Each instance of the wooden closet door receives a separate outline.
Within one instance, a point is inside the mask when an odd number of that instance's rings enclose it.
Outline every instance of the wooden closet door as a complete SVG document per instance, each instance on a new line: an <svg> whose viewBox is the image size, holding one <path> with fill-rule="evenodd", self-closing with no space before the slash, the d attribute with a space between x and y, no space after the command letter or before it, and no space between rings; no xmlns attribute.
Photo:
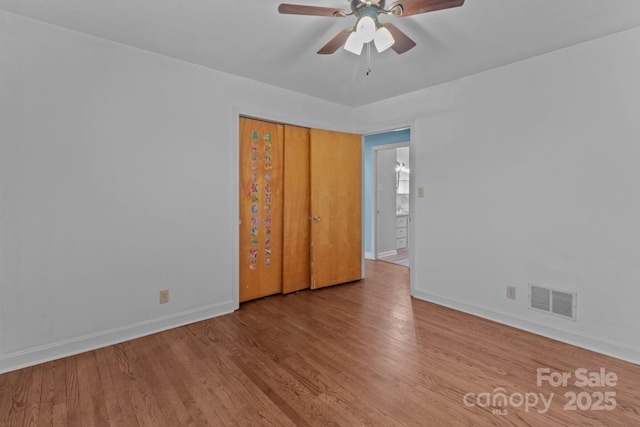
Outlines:
<svg viewBox="0 0 640 427"><path fill-rule="evenodd" d="M362 189L361 180L361 135L314 129L310 129L310 159L311 213L312 289L362 279L361 206Z"/></svg>
<svg viewBox="0 0 640 427"><path fill-rule="evenodd" d="M239 154L240 158L239 183L240 203L239 262L240 302L282 292L282 221L283 199L282 179L283 171L283 125L244 118L240 118L240 141Z"/></svg>
<svg viewBox="0 0 640 427"><path fill-rule="evenodd" d="M288 125L284 126L284 169L283 260L282 292L287 293L296 291L310 287L310 178L309 170L310 154L309 129Z"/></svg>

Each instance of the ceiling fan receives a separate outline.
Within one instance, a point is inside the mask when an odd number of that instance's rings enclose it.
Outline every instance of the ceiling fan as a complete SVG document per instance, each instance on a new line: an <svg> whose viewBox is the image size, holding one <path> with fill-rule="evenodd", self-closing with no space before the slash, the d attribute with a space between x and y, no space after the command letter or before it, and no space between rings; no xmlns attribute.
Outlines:
<svg viewBox="0 0 640 427"><path fill-rule="evenodd" d="M378 15L384 14L402 17L456 7L463 5L464 0L398 0L391 4L390 9L385 9L385 0L349 0L351 12L334 8L281 3L278 9L279 13L283 14L306 15L332 17L345 17L353 15L357 17L356 26L341 31L316 53L321 54L332 54L342 46L349 52L360 55L364 44L373 41L379 53L391 47L397 54L401 54L416 46L415 42L393 24L389 23L382 24L378 22Z"/></svg>

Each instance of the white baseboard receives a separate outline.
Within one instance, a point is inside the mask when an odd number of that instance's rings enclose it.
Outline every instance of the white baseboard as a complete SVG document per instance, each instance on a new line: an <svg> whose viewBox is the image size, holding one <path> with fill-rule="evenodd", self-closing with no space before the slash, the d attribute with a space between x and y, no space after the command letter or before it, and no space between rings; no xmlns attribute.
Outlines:
<svg viewBox="0 0 640 427"><path fill-rule="evenodd" d="M585 336L564 331L526 320L488 310L444 297L419 291L414 291L413 296L417 298L456 310L539 335L562 342L589 350L619 359L632 363L640 365L640 349L627 346L623 344L611 342L598 338Z"/></svg>
<svg viewBox="0 0 640 427"><path fill-rule="evenodd" d="M397 255L397 250L393 250L389 251L381 252L378 254L378 258L380 258L390 256Z"/></svg>
<svg viewBox="0 0 640 427"><path fill-rule="evenodd" d="M182 312L163 317L121 327L26 350L8 354L0 357L0 374L19 369L105 347L171 329L188 324L216 317L233 312L235 308L233 302L229 301L224 303L212 305Z"/></svg>
<svg viewBox="0 0 640 427"><path fill-rule="evenodd" d="M365 252L364 254L364 258L367 259L374 259L373 254L372 252Z"/></svg>

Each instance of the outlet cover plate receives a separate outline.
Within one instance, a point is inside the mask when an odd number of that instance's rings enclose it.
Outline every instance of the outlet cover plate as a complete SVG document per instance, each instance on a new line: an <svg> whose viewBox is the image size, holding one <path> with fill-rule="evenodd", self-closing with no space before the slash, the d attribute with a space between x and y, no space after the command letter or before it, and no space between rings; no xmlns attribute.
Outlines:
<svg viewBox="0 0 640 427"><path fill-rule="evenodd" d="M169 291L167 290L163 290L161 291L160 292L160 304L168 303L169 301Z"/></svg>

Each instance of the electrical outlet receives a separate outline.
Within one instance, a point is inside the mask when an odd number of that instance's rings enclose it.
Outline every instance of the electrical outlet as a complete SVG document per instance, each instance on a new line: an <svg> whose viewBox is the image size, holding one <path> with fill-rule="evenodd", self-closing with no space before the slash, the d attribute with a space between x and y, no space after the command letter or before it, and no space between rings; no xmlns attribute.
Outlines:
<svg viewBox="0 0 640 427"><path fill-rule="evenodd" d="M168 303L169 301L169 291L167 290L163 290L161 291L160 292L160 304Z"/></svg>
<svg viewBox="0 0 640 427"><path fill-rule="evenodd" d="M508 299L516 300L516 287L514 286L507 286L507 293L506 295Z"/></svg>
<svg viewBox="0 0 640 427"><path fill-rule="evenodd" d="M422 187L418 187L418 196L419 198L423 198L424 196L424 188Z"/></svg>

